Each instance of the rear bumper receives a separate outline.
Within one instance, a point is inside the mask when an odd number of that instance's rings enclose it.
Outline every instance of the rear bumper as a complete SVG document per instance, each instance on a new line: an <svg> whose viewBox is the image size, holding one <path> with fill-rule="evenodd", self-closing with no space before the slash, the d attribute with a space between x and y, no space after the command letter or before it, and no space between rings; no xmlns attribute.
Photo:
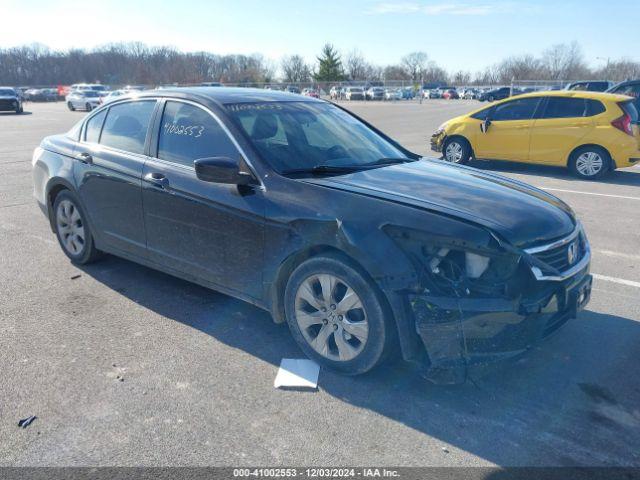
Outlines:
<svg viewBox="0 0 640 480"><path fill-rule="evenodd" d="M491 298L446 298L423 295L410 295L408 299L414 317L416 329L427 351L430 364L423 375L436 383L459 383L465 380L469 368L484 365L521 354L556 331L570 319L575 318L578 312L583 309L590 299L592 279L588 266L573 277L564 282L540 282L540 290L513 301Z"/></svg>

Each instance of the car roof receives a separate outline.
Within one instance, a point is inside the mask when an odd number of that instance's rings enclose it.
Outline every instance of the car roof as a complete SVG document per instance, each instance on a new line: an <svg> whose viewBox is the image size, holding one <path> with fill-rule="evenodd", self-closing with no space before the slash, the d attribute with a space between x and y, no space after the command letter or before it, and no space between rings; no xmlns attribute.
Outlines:
<svg viewBox="0 0 640 480"><path fill-rule="evenodd" d="M231 87L211 87L200 86L196 87L187 87L169 88L161 90L141 92L138 96L138 98L150 96L154 97L205 98L221 104L288 101L309 102L318 102L319 100L309 97L305 97L295 94L283 91L253 88Z"/></svg>
<svg viewBox="0 0 640 480"><path fill-rule="evenodd" d="M607 101L622 101L627 100L631 97L624 95L600 92L577 90L579 91L569 90L559 90L555 91L542 91L532 92L511 97L507 100L515 98L538 97L542 96L551 97L569 97L584 98Z"/></svg>

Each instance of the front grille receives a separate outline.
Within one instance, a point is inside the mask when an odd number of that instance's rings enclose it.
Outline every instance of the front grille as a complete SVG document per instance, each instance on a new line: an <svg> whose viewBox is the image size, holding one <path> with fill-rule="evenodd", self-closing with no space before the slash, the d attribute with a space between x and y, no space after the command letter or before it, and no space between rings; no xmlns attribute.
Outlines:
<svg viewBox="0 0 640 480"><path fill-rule="evenodd" d="M563 280L575 274L584 268L588 267L591 255L589 245L581 225L579 223L573 232L563 239L541 246L528 248L524 251L546 265L554 268L557 272L554 272L544 266L531 264L530 267L537 280Z"/></svg>
<svg viewBox="0 0 640 480"><path fill-rule="evenodd" d="M5 110L11 110L16 108L14 102L17 102L14 100L0 99L0 109Z"/></svg>
<svg viewBox="0 0 640 480"><path fill-rule="evenodd" d="M584 241L582 235L579 235L567 243L562 245L545 250L537 252L533 254L536 258L562 272L566 271L572 267L582 259L586 252ZM573 252L569 253L572 248Z"/></svg>

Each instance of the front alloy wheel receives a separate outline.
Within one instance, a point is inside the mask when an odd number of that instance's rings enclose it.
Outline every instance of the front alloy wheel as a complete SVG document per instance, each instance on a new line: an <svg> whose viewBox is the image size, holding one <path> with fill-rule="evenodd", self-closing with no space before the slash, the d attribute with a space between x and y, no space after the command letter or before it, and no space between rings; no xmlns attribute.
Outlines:
<svg viewBox="0 0 640 480"><path fill-rule="evenodd" d="M348 375L361 374L371 369L381 361L395 337L394 324L387 313L383 294L363 270L337 254L327 253L307 259L290 274L284 293L284 313L292 335L305 354L323 367Z"/></svg>
<svg viewBox="0 0 640 480"><path fill-rule="evenodd" d="M317 353L331 360L346 361L355 358L363 349L367 341L369 330L366 313L361 299L349 285L344 281L331 274L321 274L308 277L299 287L295 299L295 318L303 336L308 343Z"/></svg>

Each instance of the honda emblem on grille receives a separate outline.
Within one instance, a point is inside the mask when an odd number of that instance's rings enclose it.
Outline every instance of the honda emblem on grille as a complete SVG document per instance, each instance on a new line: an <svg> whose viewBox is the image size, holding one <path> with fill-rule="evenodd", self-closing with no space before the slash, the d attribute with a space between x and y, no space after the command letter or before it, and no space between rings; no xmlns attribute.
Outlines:
<svg viewBox="0 0 640 480"><path fill-rule="evenodd" d="M577 258L578 254L578 247L577 242L574 242L569 245L567 252L567 257L569 265L573 265L575 262Z"/></svg>

